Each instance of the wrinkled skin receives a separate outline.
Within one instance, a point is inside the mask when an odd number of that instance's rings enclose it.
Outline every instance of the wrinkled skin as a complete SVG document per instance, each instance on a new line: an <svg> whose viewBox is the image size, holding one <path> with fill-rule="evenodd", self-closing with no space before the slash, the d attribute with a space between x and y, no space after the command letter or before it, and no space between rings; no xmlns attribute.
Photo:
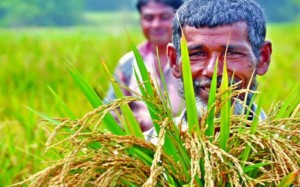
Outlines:
<svg viewBox="0 0 300 187"><path fill-rule="evenodd" d="M271 43L266 40L260 49L260 54L259 58L256 58L249 42L248 37L247 24L244 22L238 22L233 24L211 28L206 27L202 28L198 28L186 26L182 29L186 38L189 53L190 61L196 96L200 101L202 105L206 105L208 99L210 84L213 74L215 64L218 59L218 71L217 69L218 78L222 77L224 59L226 57L228 77L234 76L235 83L241 81L240 88L247 88L249 83L251 87L255 87L255 79L256 75L264 75L268 70L272 49ZM176 50L172 43L167 46L167 53L172 71L173 75L177 78L182 78L182 60L180 56L177 56ZM251 79L253 73L253 79Z"/></svg>

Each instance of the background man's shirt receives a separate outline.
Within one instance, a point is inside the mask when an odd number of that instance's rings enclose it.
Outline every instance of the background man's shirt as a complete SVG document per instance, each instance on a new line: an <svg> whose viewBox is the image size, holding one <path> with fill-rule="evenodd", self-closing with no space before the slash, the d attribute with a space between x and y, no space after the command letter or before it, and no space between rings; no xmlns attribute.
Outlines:
<svg viewBox="0 0 300 187"><path fill-rule="evenodd" d="M133 52L129 52L121 58L118 66L114 74L116 80L122 84L126 85L132 90L140 94L140 91L135 77L133 68L138 70L136 61ZM161 77L159 75L156 71L158 68L157 55L152 52L150 42L145 42L138 47L140 53L143 58L144 63L157 89L164 90L163 85L161 81ZM184 105L181 98L178 93L177 86L177 80L173 75L168 63L167 63L162 71L166 82L167 92L168 92L174 115L179 114L183 105ZM137 120L140 124L143 131L150 129L153 125L152 126L152 121L147 108L143 102L132 102L130 106ZM110 86L106 97L104 100L106 103L116 99L112 86ZM133 94L127 90L123 89L124 95L129 96ZM155 80L157 80L157 86Z"/></svg>

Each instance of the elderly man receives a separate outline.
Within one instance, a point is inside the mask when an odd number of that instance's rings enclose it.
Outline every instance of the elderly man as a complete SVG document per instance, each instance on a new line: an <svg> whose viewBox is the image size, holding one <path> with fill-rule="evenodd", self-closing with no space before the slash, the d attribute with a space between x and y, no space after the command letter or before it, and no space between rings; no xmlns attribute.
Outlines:
<svg viewBox="0 0 300 187"><path fill-rule="evenodd" d="M247 88L249 83L253 91L257 88L256 75L264 75L268 70L272 49L271 42L265 40L266 32L266 23L264 15L259 5L251 0L190 0L180 7L173 22L173 42L167 46L167 53L173 75L178 79L182 79L182 61L180 51L180 41L182 30L186 38L189 55L195 94L196 96L198 112L200 114L203 109L205 110L207 104L210 86L216 62L218 58L218 78L220 82L222 75L222 70L225 57L226 57L228 77L234 76L234 82L241 82L240 88ZM156 134L153 128L145 133L149 141ZM185 110L180 117L186 123ZM241 107L237 107L235 113L240 114L242 110L238 111ZM247 97L248 105L251 98L251 93L248 99ZM262 112L260 117L264 119L264 113ZM182 85L179 92L183 93ZM251 79L253 73L253 79Z"/></svg>
<svg viewBox="0 0 300 187"><path fill-rule="evenodd" d="M156 77L158 80L157 88L163 90L163 85L160 79L159 67L158 62L159 57L160 62L167 85L167 91L169 94L174 114L180 113L180 97L177 91L177 81L173 76L167 60L166 49L167 44L172 40L172 22L175 12L183 2L182 0L137 0L137 8L140 14L140 22L145 38L146 36L147 41L139 45L138 49L143 58L145 64L152 78ZM133 73L133 68L136 64L134 54L131 52L123 56L120 60L114 74L117 81L128 86L132 90L139 92L138 84ZM152 121L147 108L142 102L132 102L130 106L143 131L147 130L152 127ZM112 87L110 87L106 97L104 100L107 102L114 100L115 96ZM132 95L132 93L127 90L123 90L125 95ZM157 57L156 48L158 51L159 56Z"/></svg>

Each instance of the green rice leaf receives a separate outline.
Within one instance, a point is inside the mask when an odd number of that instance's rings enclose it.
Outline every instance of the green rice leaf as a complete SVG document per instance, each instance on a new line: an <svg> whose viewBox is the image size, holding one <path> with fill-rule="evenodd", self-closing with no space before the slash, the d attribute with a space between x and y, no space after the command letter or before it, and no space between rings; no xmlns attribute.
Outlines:
<svg viewBox="0 0 300 187"><path fill-rule="evenodd" d="M133 135L137 137L144 138L143 134L139 125L134 116L132 111L128 105L128 104L120 106L123 116L125 120L124 127L127 134L129 134ZM124 97L124 95L122 91L118 85L114 82L112 84L115 91L116 97L119 98Z"/></svg>
<svg viewBox="0 0 300 187"><path fill-rule="evenodd" d="M75 119L76 119L75 115L73 113L67 106L63 101L55 92L48 84L48 88L52 94L55 98L58 103L60 108L62 109L63 113L66 113L67 117L68 117L74 120Z"/></svg>
<svg viewBox="0 0 300 187"><path fill-rule="evenodd" d="M149 80L150 78L146 67L143 61L143 59L135 45L131 42L131 44L130 42L131 48L135 56L140 73L141 76L145 86L147 93L151 95L152 96L154 95L152 87Z"/></svg>
<svg viewBox="0 0 300 187"><path fill-rule="evenodd" d="M255 133L257 129L257 125L258 127L259 121L261 119L259 119L262 107L262 105L263 97L261 96L258 103L255 113L255 116L254 114L253 119L250 130L250 134L255 134ZM242 161L246 161L248 159L251 149L249 145L247 145L243 153L242 154ZM244 163L243 166L244 168Z"/></svg>
<svg viewBox="0 0 300 187"><path fill-rule="evenodd" d="M79 72L71 63L67 63L66 66L68 71L81 90L88 100L93 107L96 108L103 104L102 103L101 99L99 98L97 94L93 89L82 76Z"/></svg>
<svg viewBox="0 0 300 187"><path fill-rule="evenodd" d="M163 146L163 147L166 153L166 154L171 155L176 163L181 163L182 168L182 172L186 175L184 176L189 176L189 172L188 169L190 165L190 160L187 153L185 148L181 145L179 145L180 143L180 141L174 142L169 132L168 131L165 138L165 142Z"/></svg>
<svg viewBox="0 0 300 187"><path fill-rule="evenodd" d="M200 131L198 117L195 99L195 95L194 91L193 82L191 71L189 56L186 40L184 34L182 33L181 41L181 45L182 65L183 78L184 86L184 92L186 103L187 120L188 122L189 132L191 132L195 131L199 133Z"/></svg>
<svg viewBox="0 0 300 187"><path fill-rule="evenodd" d="M295 179L296 177L300 175L300 170L298 170L293 172L292 172L283 178L280 183L279 183L277 187L289 187Z"/></svg>
<svg viewBox="0 0 300 187"><path fill-rule="evenodd" d="M139 52L135 45L131 42L130 43L131 47L136 59L139 71L140 74L143 82L143 84L139 84L139 87L141 92L143 96L153 97L154 95L154 91L150 82L149 72L148 72L146 67L143 61L142 57ZM159 118L154 110L155 107L151 102L145 101L145 103L147 107L149 112L152 119L153 125L154 126L157 133L158 135L160 129L159 125L155 123L155 120L159 120ZM134 68L134 71L136 79L138 82L139 83L141 82L138 75L137 71Z"/></svg>
<svg viewBox="0 0 300 187"><path fill-rule="evenodd" d="M134 67L134 74L136 79L139 86L140 92L141 90L142 95L146 95L147 93L147 92L143 84L142 83L142 82L139 77L136 69Z"/></svg>
<svg viewBox="0 0 300 187"><path fill-rule="evenodd" d="M254 94L253 97L252 97L247 109L246 110L245 118L248 119L251 111L251 109L254 103L255 97L256 99L257 94ZM244 129L245 123L244 126L239 128L239 133L243 133L242 132Z"/></svg>
<svg viewBox="0 0 300 187"><path fill-rule="evenodd" d="M221 86L222 97L221 95L222 104L224 101L224 103L221 109L221 113L220 132L220 136L219 145L222 149L226 151L226 148L229 137L230 131L230 109L231 103L229 97L230 97L230 93L228 91L228 75L227 71L226 60L224 60L223 65L223 72Z"/></svg>
<svg viewBox="0 0 300 187"><path fill-rule="evenodd" d="M136 147L133 147L129 149L129 151L131 155L136 157L141 160L149 166L152 164L153 159L152 155L148 155L148 154L144 152L146 151L140 150L140 149Z"/></svg>
<svg viewBox="0 0 300 187"><path fill-rule="evenodd" d="M62 123L58 121L54 119L53 119L50 117L46 115L36 111L36 110L33 109L29 107L25 107L28 109L41 117L46 120L55 125L59 125Z"/></svg>
<svg viewBox="0 0 300 187"><path fill-rule="evenodd" d="M248 117L250 110L248 109L250 109L254 100L254 97L253 96L249 106L247 107L250 107L246 109L244 106L243 109L242 114L245 114L245 109L247 110L246 119L248 119L249 115ZM253 71L253 72L250 79L248 84L247 86L247 90L250 90L251 84L252 81L255 73L255 71ZM247 104L247 99L249 94L250 93L246 92L244 97L245 99L244 98L244 103L243 103L245 107Z"/></svg>
<svg viewBox="0 0 300 187"><path fill-rule="evenodd" d="M190 176L188 169L189 168L191 163L189 155L187 151L184 146L184 143L180 137L179 133L178 132L176 128L175 133L167 131L166 134L166 138L164 146L168 150L170 146L173 150L174 151L170 153L173 157L174 155L174 159L179 161L181 164L183 168L182 172L186 175L184 176ZM172 145L169 145L170 144Z"/></svg>
<svg viewBox="0 0 300 187"><path fill-rule="evenodd" d="M199 123L198 114L196 106L195 95L192 76L189 56L187 44L185 37L183 32L182 31L181 44L181 48L182 68L183 80L184 88L184 92L186 104L186 108L187 118L188 128L190 133L195 132L200 135L200 130ZM202 184L199 178L196 176L195 178L197 182L201 185Z"/></svg>
<svg viewBox="0 0 300 187"><path fill-rule="evenodd" d="M174 187L179 186L177 184L172 177L173 176L171 176L166 173L166 178L168 182L168 186L170 187Z"/></svg>
<svg viewBox="0 0 300 187"><path fill-rule="evenodd" d="M161 85L162 83L164 90L163 88L164 92L160 90L160 96L163 103L163 107L165 107L165 111L167 111L169 117L172 117L172 113L171 115L172 110L168 110L168 109L172 109L172 108L168 92L167 87L167 86L163 72L160 61L159 57L158 60L158 64L161 81ZM158 48L156 49L157 55L158 58L159 56Z"/></svg>
<svg viewBox="0 0 300 187"><path fill-rule="evenodd" d="M261 96L258 103L253 120L250 131L251 134L255 134L255 133L257 129L257 127L259 123L261 110L262 110L263 96Z"/></svg>
<svg viewBox="0 0 300 187"><path fill-rule="evenodd" d="M100 142L96 141L97 142L92 142L88 143L88 147L95 150L99 150L102 146L101 146Z"/></svg>
<svg viewBox="0 0 300 187"><path fill-rule="evenodd" d="M125 120L124 126L126 134L135 136L144 139L144 136L141 130L139 125L136 120L128 104L120 106L123 116ZM152 157L147 154L143 151L136 147L133 147L128 150L131 155L137 157L137 158L142 160L149 165L151 165L152 159ZM125 96L124 95L120 87L116 82L112 82L112 85L113 87L117 98L121 98ZM102 65L105 71L110 78L113 78L106 65L102 60ZM97 143L95 146L98 147Z"/></svg>
<svg viewBox="0 0 300 187"><path fill-rule="evenodd" d="M101 100L93 89L87 82L75 67L70 63L66 63L66 66L68 71L72 77L75 82L89 101L91 105L95 108L96 108L103 104ZM106 115L103 120L106 128L114 134L120 135L124 135L125 133L118 124L111 114L106 114Z"/></svg>
<svg viewBox="0 0 300 187"><path fill-rule="evenodd" d="M145 66L142 58L139 52L133 44L130 45L132 45L132 49L135 55L138 65L139 71L143 80L144 84L140 84L141 82L138 75L136 70L134 69L135 76L137 81L138 81L140 90L143 96L148 97L154 96L154 91L152 88L152 84L151 86L149 78L150 80L149 74ZM169 136L165 136L165 143L163 147L167 154L172 155L176 161L183 159L178 155L178 151L174 145L175 144L171 141ZM146 101L145 102L146 104L151 117L152 118L153 124L157 134L159 134L160 128L160 127L157 123L153 123L156 121L160 120L155 110L156 106L150 102ZM186 164L184 164L184 172L188 173Z"/></svg>
<svg viewBox="0 0 300 187"><path fill-rule="evenodd" d="M277 115L276 114L276 119L287 118L285 117L290 117L291 114L295 109L300 102L300 83L299 83L297 84L296 84L289 96L288 95L287 99L282 106L279 111Z"/></svg>
<svg viewBox="0 0 300 187"><path fill-rule="evenodd" d="M208 109L209 113L206 122L208 126L208 127L205 133L208 137L212 137L210 138L211 142L213 139L214 133L215 135L214 119L215 108L214 104L216 99L217 83L217 77L218 61L217 61L214 68L214 72L210 88L209 96L208 101Z"/></svg>
<svg viewBox="0 0 300 187"><path fill-rule="evenodd" d="M158 124L153 122L156 120L159 120L159 118L156 113L155 110L155 105L150 102L145 100L145 103L147 107L153 123L153 125L157 133L158 134L159 134L160 128ZM148 93L144 86L145 85L141 83L141 81L138 76L137 71L134 67L134 73L139 86L139 88L141 92L144 97L148 97ZM147 73L148 75L148 72Z"/></svg>
<svg viewBox="0 0 300 187"><path fill-rule="evenodd" d="M139 52L135 46L131 43L131 46L136 58L140 74L141 74L142 80L144 84L140 84L141 82L138 75L138 71L134 69L135 77L139 84L138 83L141 92L143 96L147 98L155 96L154 95L154 91L150 82L150 79L149 74L146 68L142 58ZM175 161L176 162L180 161L182 164L184 173L188 174L188 169L189 163L184 162L178 152L179 151L170 138L170 136L168 132L167 131L167 136L165 136L165 142L163 146L164 149L168 155L172 155ZM158 115L154 109L157 107L152 103L148 101L145 101L146 104L151 117L153 122L153 124L157 134L159 134L160 130L160 126L154 122L162 119L158 116Z"/></svg>
<svg viewBox="0 0 300 187"><path fill-rule="evenodd" d="M132 187L138 187L138 185L132 183L123 179L121 179L123 185L124 184L125 186Z"/></svg>
<svg viewBox="0 0 300 187"><path fill-rule="evenodd" d="M136 120L132 111L128 105L129 104L125 104L125 105L120 106L125 122L123 125L126 133L137 137L144 138L144 136L138 123ZM116 82L112 81L112 85L115 92L115 94L117 98L121 98L125 96L124 95L120 87ZM109 71L107 65L103 62L102 61L102 65L104 69L108 76L112 79L113 77Z"/></svg>
<svg viewBox="0 0 300 187"><path fill-rule="evenodd" d="M264 166L272 164L270 163L256 163L258 164L251 165L243 168L243 172L246 173L250 172Z"/></svg>

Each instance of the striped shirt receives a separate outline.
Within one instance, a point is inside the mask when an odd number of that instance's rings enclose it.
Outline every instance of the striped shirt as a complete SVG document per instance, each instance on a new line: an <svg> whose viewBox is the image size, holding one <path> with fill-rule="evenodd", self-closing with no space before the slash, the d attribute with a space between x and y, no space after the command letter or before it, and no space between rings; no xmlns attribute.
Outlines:
<svg viewBox="0 0 300 187"><path fill-rule="evenodd" d="M132 90L140 94L138 83L134 74L134 68L138 70L136 61L133 52L129 52L123 56L120 60L114 73L115 80L127 86ZM167 92L169 96L172 107L173 113L175 115L181 112L184 106L184 102L181 98L178 93L177 87L177 79L173 75L170 67L168 62L162 70L166 84L167 88ZM164 90L164 86L160 77L157 73L156 69L158 69L157 55L152 52L151 44L148 42L146 42L141 44L138 48L140 53L143 58L144 63L152 79L152 80L157 80L157 85L155 81L153 81L157 89ZM143 131L150 129L153 126L151 116L150 118L149 112L145 104L137 101L129 104L133 112ZM108 103L116 99L112 86L110 86L105 99L104 100L105 103ZM127 90L123 89L124 95L129 96L135 95Z"/></svg>

